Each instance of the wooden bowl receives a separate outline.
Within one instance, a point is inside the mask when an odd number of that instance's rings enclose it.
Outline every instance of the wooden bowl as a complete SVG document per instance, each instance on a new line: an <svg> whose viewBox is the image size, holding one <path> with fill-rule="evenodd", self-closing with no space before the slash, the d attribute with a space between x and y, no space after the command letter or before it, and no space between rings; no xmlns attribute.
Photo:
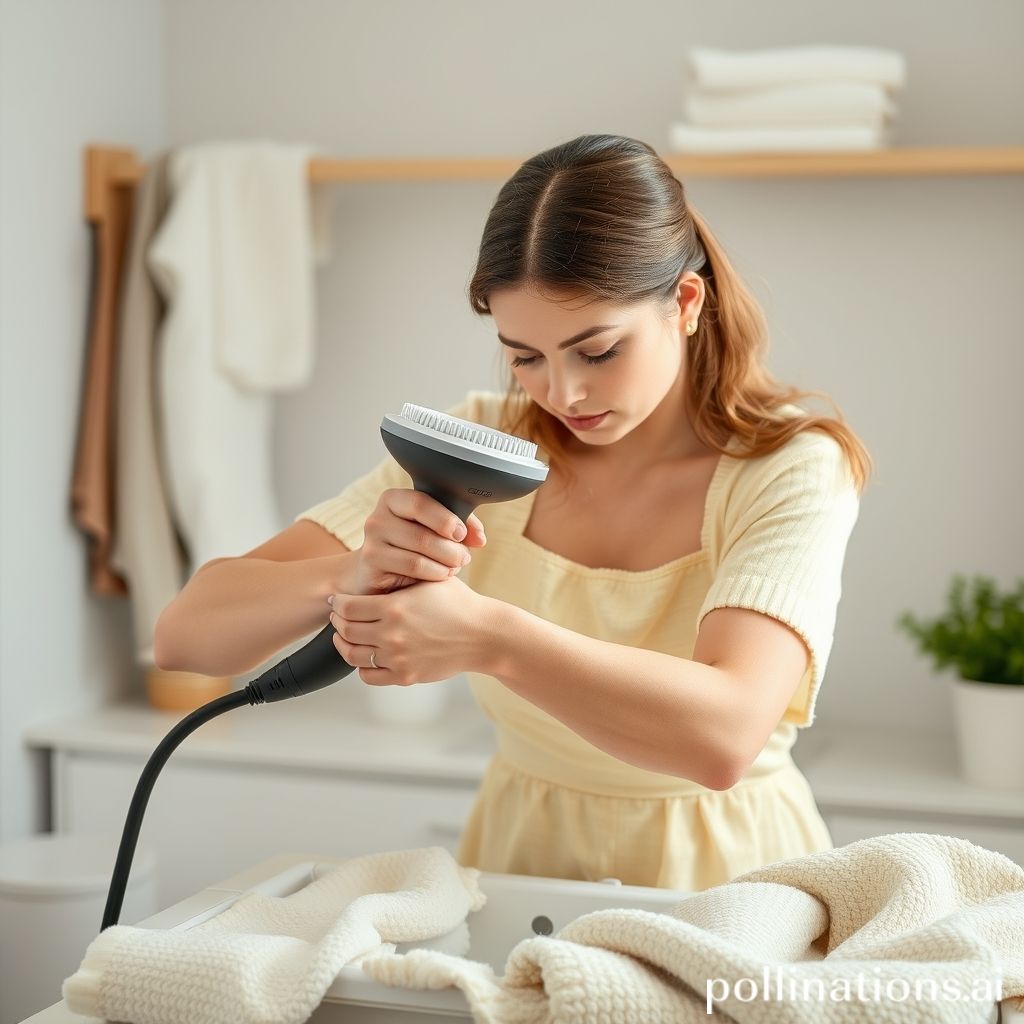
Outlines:
<svg viewBox="0 0 1024 1024"><path fill-rule="evenodd" d="M163 710L186 711L194 710L216 698L228 694L233 688L233 679L229 677L213 677L190 672L168 671L151 667L146 669L146 690L149 702L152 707Z"/></svg>

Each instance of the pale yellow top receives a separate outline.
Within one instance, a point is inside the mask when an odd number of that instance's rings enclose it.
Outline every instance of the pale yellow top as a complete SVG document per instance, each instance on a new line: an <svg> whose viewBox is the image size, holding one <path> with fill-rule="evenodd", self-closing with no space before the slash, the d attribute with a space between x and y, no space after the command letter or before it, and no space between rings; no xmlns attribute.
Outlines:
<svg viewBox="0 0 1024 1024"><path fill-rule="evenodd" d="M831 647L846 545L858 513L857 493L837 442L818 432L802 432L773 454L749 460L722 455L706 495L700 550L648 571L586 567L539 546L523 535L535 496L477 508L488 539L459 577L477 592L508 602L573 631L611 642L691 658L702 616L721 606L750 608L784 621L797 631L811 650L811 663L782 720L744 778L727 792L714 791L688 780L645 770L617 760L488 675L467 674L480 709L495 723L499 750L489 765L458 849L460 863L490 871L592 880L615 876L624 882L696 891L767 863L828 848L832 844L806 782L789 757L798 727L809 725ZM383 489L412 486L409 476L388 455L373 471L299 516L318 522L354 550L363 544L363 524ZM474 390L448 413L500 429L501 394Z"/></svg>

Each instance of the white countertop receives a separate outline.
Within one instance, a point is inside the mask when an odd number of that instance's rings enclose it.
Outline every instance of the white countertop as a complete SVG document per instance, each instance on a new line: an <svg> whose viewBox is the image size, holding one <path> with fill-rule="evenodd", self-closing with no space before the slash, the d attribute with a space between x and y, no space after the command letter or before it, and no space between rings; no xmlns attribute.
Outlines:
<svg viewBox="0 0 1024 1024"><path fill-rule="evenodd" d="M975 818L1024 827L1024 790L1000 790L984 788L965 781L959 773L955 738L951 735L916 731L814 724L799 736L792 755L810 782L816 801L824 813L832 809L904 812Z"/></svg>
<svg viewBox="0 0 1024 1024"><path fill-rule="evenodd" d="M439 684L451 687L448 710L440 722L420 725L379 724L368 716L359 686L336 685L297 699L272 704L234 709L204 724L185 739L172 755L175 760L271 765L366 775L478 782L495 747L494 728L472 701L471 695L454 680ZM23 735L28 746L71 752L92 752L147 756L186 713L156 710L141 698L30 726Z"/></svg>
<svg viewBox="0 0 1024 1024"><path fill-rule="evenodd" d="M495 747L494 728L472 701L469 691L451 680L451 696L448 713L436 724L417 726L383 725L369 719L359 686L335 686L296 700L230 712L198 728L172 755L177 759L273 765L374 776L478 782ZM818 724L800 733L793 756L804 772L823 811L836 809L950 815L1024 826L1024 791L983 789L961 779L952 735ZM148 755L184 713L155 711L141 699L34 725L24 733L29 746L67 752Z"/></svg>

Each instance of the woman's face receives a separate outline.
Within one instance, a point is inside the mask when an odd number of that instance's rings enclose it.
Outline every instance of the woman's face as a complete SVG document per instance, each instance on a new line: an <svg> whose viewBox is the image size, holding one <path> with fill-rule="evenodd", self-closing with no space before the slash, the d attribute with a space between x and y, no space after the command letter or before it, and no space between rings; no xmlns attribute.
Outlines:
<svg viewBox="0 0 1024 1024"><path fill-rule="evenodd" d="M685 337L680 328L686 312L691 320L703 299L703 288L690 282L680 287L680 304L669 319L655 301L625 307L604 301L588 303L545 298L526 288L503 289L489 296L489 305L505 355L518 382L536 404L565 424L577 439L588 446L607 446L626 436L649 417L671 391L683 394ZM683 416L682 401L673 406Z"/></svg>

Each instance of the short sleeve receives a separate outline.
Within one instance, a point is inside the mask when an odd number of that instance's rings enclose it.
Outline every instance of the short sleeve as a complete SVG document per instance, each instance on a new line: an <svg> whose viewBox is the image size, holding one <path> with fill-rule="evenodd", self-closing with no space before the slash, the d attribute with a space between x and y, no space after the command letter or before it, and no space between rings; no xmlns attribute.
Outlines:
<svg viewBox="0 0 1024 1024"><path fill-rule="evenodd" d="M350 550L356 550L363 545L365 520L374 509L381 494L390 488L411 488L412 479L389 454L367 473L349 484L342 492L315 505L296 516L295 521L306 519L317 523L334 535ZM483 422L481 416L482 406L491 395L487 392L471 391L460 403L443 411L449 415L477 422Z"/></svg>
<svg viewBox="0 0 1024 1024"><path fill-rule="evenodd" d="M859 496L840 445L832 438L818 432L804 432L783 449L740 472L741 479L724 499L714 558L717 567L698 616L698 628L705 615L717 608L734 607L756 610L784 622L797 632L810 650L811 662L782 719L802 727L812 724L815 704L832 646L846 548L859 511Z"/></svg>

